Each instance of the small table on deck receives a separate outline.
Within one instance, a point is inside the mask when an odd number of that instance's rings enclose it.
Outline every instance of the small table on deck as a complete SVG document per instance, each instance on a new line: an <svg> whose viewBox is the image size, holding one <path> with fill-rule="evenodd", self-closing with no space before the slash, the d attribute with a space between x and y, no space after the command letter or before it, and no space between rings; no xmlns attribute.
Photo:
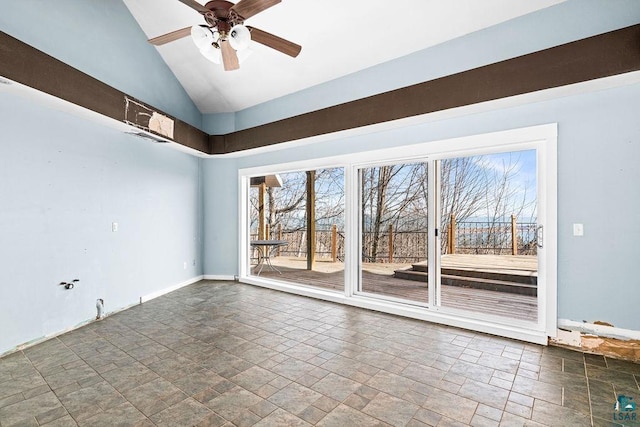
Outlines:
<svg viewBox="0 0 640 427"><path fill-rule="evenodd" d="M262 269L266 263L271 269L276 271L281 274L280 270L273 266L270 259L270 255L274 249L280 246L284 246L288 244L288 241L284 240L254 240L250 242L251 247L257 249L258 259L255 269L257 271L256 275L260 275Z"/></svg>

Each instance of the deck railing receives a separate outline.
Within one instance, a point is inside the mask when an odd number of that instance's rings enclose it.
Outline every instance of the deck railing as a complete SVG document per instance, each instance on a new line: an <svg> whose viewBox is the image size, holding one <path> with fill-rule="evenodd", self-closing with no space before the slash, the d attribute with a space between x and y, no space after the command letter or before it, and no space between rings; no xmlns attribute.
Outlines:
<svg viewBox="0 0 640 427"><path fill-rule="evenodd" d="M441 231L442 253L515 255L537 255L537 223L518 223L513 217L511 221L469 221L457 222L452 217ZM389 226L378 234L376 255L371 253L374 240L374 232L363 232L363 248L362 259L367 262L388 262L411 263L425 260L427 251L427 230L394 230L393 226ZM344 261L344 232L334 225L329 228L316 229L316 258L327 259L334 261ZM287 240L288 244L277 248L276 256L306 257L306 229L285 230L278 226L273 230L268 230L269 239ZM257 233L251 233L251 240L257 239Z"/></svg>
<svg viewBox="0 0 640 427"><path fill-rule="evenodd" d="M514 215L510 221L471 221L457 222L453 215L443 231L442 241L447 243L442 253L516 255L537 255L537 223L532 222L518 223Z"/></svg>

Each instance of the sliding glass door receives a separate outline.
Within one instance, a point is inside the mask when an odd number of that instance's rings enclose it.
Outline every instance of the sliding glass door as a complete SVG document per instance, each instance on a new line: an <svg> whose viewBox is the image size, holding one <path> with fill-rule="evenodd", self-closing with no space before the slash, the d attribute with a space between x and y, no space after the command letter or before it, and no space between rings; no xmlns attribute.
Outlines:
<svg viewBox="0 0 640 427"><path fill-rule="evenodd" d="M520 321L536 323L538 319L538 245L542 243L538 239L537 155L535 149L446 158L438 161L438 176L440 240L438 261L439 275L438 290L439 304L442 308L472 314L503 318L507 321Z"/></svg>
<svg viewBox="0 0 640 427"><path fill-rule="evenodd" d="M428 304L427 277L428 244L428 167L427 162L392 163L358 169L360 196L360 223L359 292L366 294L423 305Z"/></svg>
<svg viewBox="0 0 640 427"><path fill-rule="evenodd" d="M249 272L252 276L334 291L344 291L344 168L323 168L322 169L276 173L251 177L248 182L249 188Z"/></svg>
<svg viewBox="0 0 640 427"><path fill-rule="evenodd" d="M359 306L541 343L556 331L556 125L534 127L334 157L240 170L241 214L240 281Z"/></svg>
<svg viewBox="0 0 640 427"><path fill-rule="evenodd" d="M444 312L459 313L463 316L538 323L538 276L537 171L536 150L521 150L434 159L417 162L395 162L361 167L357 169L359 192L359 237L360 247L357 291L364 296L425 306Z"/></svg>

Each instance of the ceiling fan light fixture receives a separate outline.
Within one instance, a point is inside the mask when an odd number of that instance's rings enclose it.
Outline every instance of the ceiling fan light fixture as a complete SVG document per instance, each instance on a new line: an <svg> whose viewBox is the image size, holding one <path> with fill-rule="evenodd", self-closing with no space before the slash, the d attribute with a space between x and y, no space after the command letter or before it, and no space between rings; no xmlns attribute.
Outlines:
<svg viewBox="0 0 640 427"><path fill-rule="evenodd" d="M295 58L300 52L301 46L287 40L254 27L244 25L245 20L281 2L283 0L238 0L235 4L226 0L212 0L203 5L201 0L178 0L184 4L202 15L207 25L196 25L179 29L166 34L149 39L149 43L155 46L160 46L190 35L197 48L206 59L217 64L223 63L225 71L238 70L239 62L247 58L251 53L250 47L254 42Z"/></svg>
<svg viewBox="0 0 640 427"><path fill-rule="evenodd" d="M218 27L210 29L212 30L213 38L213 43L218 43L220 39L221 36L219 31L218 30L217 28Z"/></svg>
<svg viewBox="0 0 640 427"><path fill-rule="evenodd" d="M228 40L232 48L237 51L241 51L248 48L251 41L251 36L250 31L245 25L239 24L232 27L229 33Z"/></svg>
<svg viewBox="0 0 640 427"><path fill-rule="evenodd" d="M222 60L221 53L220 49L215 47L214 45L210 45L203 48L205 49L200 49L201 54L208 60L216 64L221 64Z"/></svg>
<svg viewBox="0 0 640 427"><path fill-rule="evenodd" d="M199 25L195 25L191 27L191 37L194 43L200 50L204 49L209 46L214 42L214 36L211 30L207 26Z"/></svg>

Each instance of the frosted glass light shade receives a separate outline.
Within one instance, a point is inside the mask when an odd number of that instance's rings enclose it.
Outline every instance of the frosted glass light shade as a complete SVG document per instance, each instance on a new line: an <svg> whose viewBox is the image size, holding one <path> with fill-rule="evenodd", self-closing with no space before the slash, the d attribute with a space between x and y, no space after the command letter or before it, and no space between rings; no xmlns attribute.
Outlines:
<svg viewBox="0 0 640 427"><path fill-rule="evenodd" d="M228 40L232 48L238 51L248 48L251 40L251 35L249 30L246 26L238 24L232 27L230 31Z"/></svg>
<svg viewBox="0 0 640 427"><path fill-rule="evenodd" d="M213 35L211 31L208 27L199 25L195 25L191 27L191 37L195 45L201 50L209 46L214 42Z"/></svg>
<svg viewBox="0 0 640 427"><path fill-rule="evenodd" d="M221 51L217 48L212 45L207 45L204 49L200 49L201 54L207 59L212 62L216 64L220 64L222 60L221 55Z"/></svg>

